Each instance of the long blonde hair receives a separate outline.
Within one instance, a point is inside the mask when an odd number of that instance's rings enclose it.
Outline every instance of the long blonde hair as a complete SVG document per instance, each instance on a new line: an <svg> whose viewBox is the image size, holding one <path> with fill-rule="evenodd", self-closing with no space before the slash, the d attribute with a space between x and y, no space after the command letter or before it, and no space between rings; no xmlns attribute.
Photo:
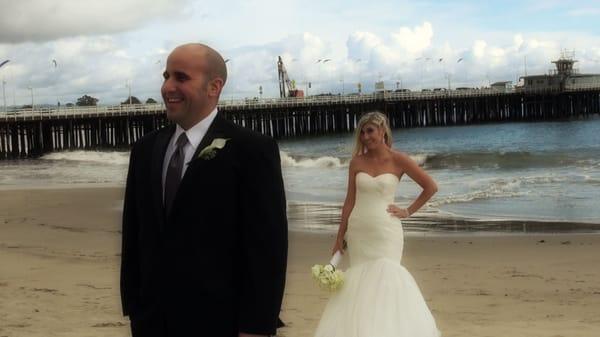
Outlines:
<svg viewBox="0 0 600 337"><path fill-rule="evenodd" d="M363 145L360 138L362 129L366 124L370 123L376 125L379 129L383 128L384 132L384 141L386 145L390 148L392 147L392 135L388 119L383 113L376 111L365 114L361 117L355 130L355 144L353 152L353 156L361 155L367 152Z"/></svg>

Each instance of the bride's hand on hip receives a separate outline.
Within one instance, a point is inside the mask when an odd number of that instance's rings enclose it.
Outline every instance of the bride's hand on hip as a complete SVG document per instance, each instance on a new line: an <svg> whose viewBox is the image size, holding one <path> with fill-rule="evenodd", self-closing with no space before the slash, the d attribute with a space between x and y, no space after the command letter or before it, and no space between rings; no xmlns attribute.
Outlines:
<svg viewBox="0 0 600 337"><path fill-rule="evenodd" d="M388 213L392 214L391 215L401 219L403 218L407 218L411 215L410 214L408 210L404 208L400 208L392 204L390 204L387 209Z"/></svg>

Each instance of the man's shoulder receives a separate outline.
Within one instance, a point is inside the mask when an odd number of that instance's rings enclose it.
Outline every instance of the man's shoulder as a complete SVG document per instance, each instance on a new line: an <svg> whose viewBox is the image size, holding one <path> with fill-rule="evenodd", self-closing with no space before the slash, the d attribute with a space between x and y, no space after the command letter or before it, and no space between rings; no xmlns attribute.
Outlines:
<svg viewBox="0 0 600 337"><path fill-rule="evenodd" d="M132 147L132 151L137 150L139 151L143 149L152 149L156 141L159 136L167 134L173 131L173 125L168 125L161 128L150 132L144 135L135 142Z"/></svg>
<svg viewBox="0 0 600 337"><path fill-rule="evenodd" d="M153 143L160 134L171 132L174 126L172 125L167 125L167 126L154 130L144 135L139 139L136 142L136 144L144 144Z"/></svg>
<svg viewBox="0 0 600 337"><path fill-rule="evenodd" d="M276 142L273 138L237 124L227 119L223 118L224 122L227 126L229 132L236 141L238 145L244 148L252 148L258 146L271 146Z"/></svg>

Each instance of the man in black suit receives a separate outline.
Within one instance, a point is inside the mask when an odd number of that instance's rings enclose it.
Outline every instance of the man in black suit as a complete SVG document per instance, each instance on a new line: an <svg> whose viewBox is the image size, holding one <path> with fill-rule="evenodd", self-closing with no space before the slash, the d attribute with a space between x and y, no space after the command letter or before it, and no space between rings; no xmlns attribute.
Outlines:
<svg viewBox="0 0 600 337"><path fill-rule="evenodd" d="M199 336L216 337L265 336L275 334L284 289L287 255L287 231L286 208L278 146L274 140L231 123L217 113L217 103L227 77L225 62L215 50L203 44L187 44L176 48L168 57L162 90L168 119L175 124L144 136L134 145L131 154L124 202L121 277L121 295L124 314L130 317L133 337L178 337Z"/></svg>

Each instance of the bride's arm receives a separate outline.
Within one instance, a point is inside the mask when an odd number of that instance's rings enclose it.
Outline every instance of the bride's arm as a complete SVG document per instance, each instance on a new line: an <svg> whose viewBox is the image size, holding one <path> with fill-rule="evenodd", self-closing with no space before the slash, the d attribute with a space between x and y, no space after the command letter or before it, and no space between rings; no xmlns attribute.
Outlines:
<svg viewBox="0 0 600 337"><path fill-rule="evenodd" d="M406 154L399 152L394 152L394 156L395 162L401 169L406 174L419 185L423 188L423 190L410 206L406 209L409 216L414 213L422 207L438 190L436 182L421 168L419 167L417 163Z"/></svg>
<svg viewBox="0 0 600 337"><path fill-rule="evenodd" d="M343 253L343 242L344 238L347 228L347 224L349 216L354 206L356 190L355 185L356 165L356 160L354 157L349 164L348 188L345 200L342 209L341 220L338 231L336 242L333 249L332 254L339 250Z"/></svg>

